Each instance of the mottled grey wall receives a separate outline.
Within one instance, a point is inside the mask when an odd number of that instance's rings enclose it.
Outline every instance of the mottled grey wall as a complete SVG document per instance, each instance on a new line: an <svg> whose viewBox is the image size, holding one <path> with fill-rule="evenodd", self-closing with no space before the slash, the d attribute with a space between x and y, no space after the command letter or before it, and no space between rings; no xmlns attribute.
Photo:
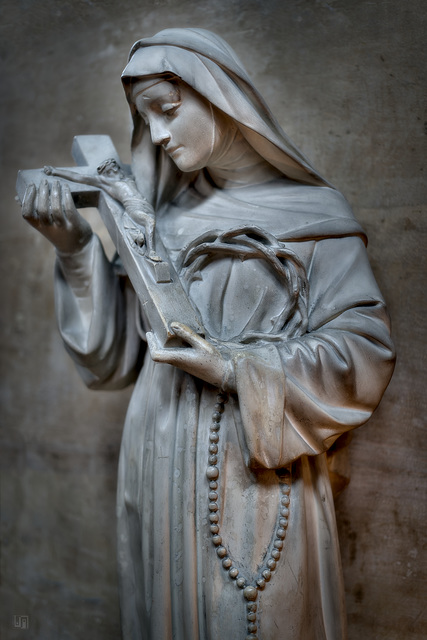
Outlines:
<svg viewBox="0 0 427 640"><path fill-rule="evenodd" d="M374 271L389 305L398 352L398 369L379 409L369 424L356 432L351 446L352 482L337 502L350 628L350 640L420 640L426 635L426 484L425 299L426 211L425 207L426 103L425 11L423 0L210 0L3 0L0 6L2 169L1 177L2 347L2 555L1 638L114 640L120 636L115 567L115 526L114 503L117 457L129 393L89 392L84 388L61 345L55 326L52 292L53 252L46 241L23 223L13 194L17 168L36 168L46 163L69 166L72 137L76 134L110 133L124 160L128 160L129 118L119 79L131 43L168 26L201 26L217 32L234 46L286 131L328 179L344 192L370 237L369 250ZM13 629L13 615L29 615L30 631Z"/></svg>

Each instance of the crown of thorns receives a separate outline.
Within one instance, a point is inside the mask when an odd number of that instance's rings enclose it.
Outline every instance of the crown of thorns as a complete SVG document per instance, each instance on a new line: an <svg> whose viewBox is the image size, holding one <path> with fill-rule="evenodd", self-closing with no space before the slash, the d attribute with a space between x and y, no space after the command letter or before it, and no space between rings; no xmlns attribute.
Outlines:
<svg viewBox="0 0 427 640"><path fill-rule="evenodd" d="M113 158L109 158L101 163L97 168L97 172L101 174L102 173L108 168L111 168L109 167L120 169L120 166L117 161Z"/></svg>

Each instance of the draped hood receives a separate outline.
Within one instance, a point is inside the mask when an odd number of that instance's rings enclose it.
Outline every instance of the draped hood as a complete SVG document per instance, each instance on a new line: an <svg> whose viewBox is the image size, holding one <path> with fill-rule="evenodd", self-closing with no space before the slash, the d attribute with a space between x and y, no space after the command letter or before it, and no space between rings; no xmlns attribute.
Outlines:
<svg viewBox="0 0 427 640"><path fill-rule="evenodd" d="M157 208L171 200L197 177L198 172L182 173L162 147L151 144L150 129L141 117L131 99L132 83L141 77L163 74L172 74L180 78L220 110L231 117L246 140L259 155L289 179L291 201L295 202L296 186L299 206L294 216L287 203L287 192L282 192L281 204L277 203L278 207L295 219L295 237L304 238L307 221L304 211L309 215L310 237L327 237L333 235L359 235L365 239L363 231L355 220L347 201L312 166L300 151L283 131L259 93L253 85L244 67L232 49L223 39L207 30L175 28L163 30L154 36L138 40L131 49L128 63L122 74L122 81L133 119L133 129L131 146L133 171L138 188ZM335 219L338 224L334 234Z"/></svg>

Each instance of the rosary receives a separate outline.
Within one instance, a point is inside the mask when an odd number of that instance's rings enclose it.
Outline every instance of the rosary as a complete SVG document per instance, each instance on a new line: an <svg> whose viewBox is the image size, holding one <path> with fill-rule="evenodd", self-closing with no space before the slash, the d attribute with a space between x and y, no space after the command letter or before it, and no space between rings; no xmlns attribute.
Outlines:
<svg viewBox="0 0 427 640"><path fill-rule="evenodd" d="M212 542L216 549L216 553L230 579L236 582L237 587L243 590L243 595L246 602L247 635L245 640L258 640L257 613L257 603L258 591L263 590L270 580L280 558L288 525L291 485L291 474L288 468L281 469L276 472L279 478L280 490L280 505L274 540L267 557L264 567L257 578L249 580L239 575L239 570L235 567L221 536L219 524L220 519L219 515L218 494L220 472L218 466L218 449L220 424L225 405L228 401L228 394L219 390L212 418L209 435L209 454L206 474L209 481L209 513L210 529Z"/></svg>

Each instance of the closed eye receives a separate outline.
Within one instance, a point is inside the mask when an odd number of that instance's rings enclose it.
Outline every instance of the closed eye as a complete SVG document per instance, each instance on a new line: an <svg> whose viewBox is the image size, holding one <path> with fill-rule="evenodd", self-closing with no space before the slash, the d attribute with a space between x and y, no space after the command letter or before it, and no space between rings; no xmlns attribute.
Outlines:
<svg viewBox="0 0 427 640"><path fill-rule="evenodd" d="M176 103L167 103L162 105L161 109L163 114L167 115L168 116L173 116L181 105L181 101Z"/></svg>

